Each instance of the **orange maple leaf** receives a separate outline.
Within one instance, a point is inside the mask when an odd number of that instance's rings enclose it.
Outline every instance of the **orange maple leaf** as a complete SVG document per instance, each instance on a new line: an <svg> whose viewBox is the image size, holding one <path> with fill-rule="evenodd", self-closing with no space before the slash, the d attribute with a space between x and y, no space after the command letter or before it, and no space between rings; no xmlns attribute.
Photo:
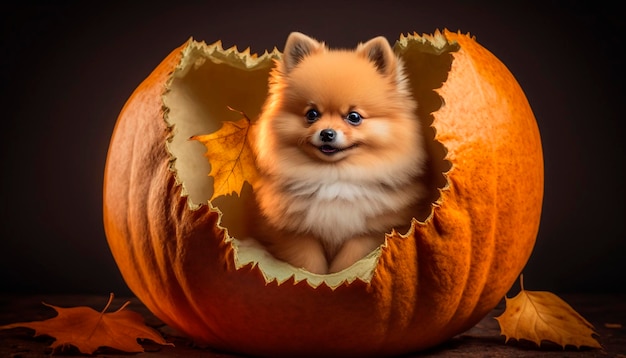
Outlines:
<svg viewBox="0 0 626 358"><path fill-rule="evenodd" d="M114 295L111 294L108 303L102 312L98 312L89 307L84 306L69 308L63 308L43 303L57 311L58 315L48 320L16 323L0 326L0 329L9 329L19 327L25 327L35 330L34 336L47 335L56 339L51 346L53 351L68 345L74 346L82 353L91 354L101 347L107 347L126 352L144 352L143 347L137 342L138 338L148 339L162 345L174 345L165 341L158 331L145 325L142 316L136 312L123 310L130 302L126 302L121 308L112 313L105 313L112 301Z"/></svg>
<svg viewBox="0 0 626 358"><path fill-rule="evenodd" d="M198 140L206 146L207 150L205 154L211 165L211 170L209 174L214 179L212 200L223 195L240 194L245 181L251 184L256 180L258 174L253 153L250 142L250 121L244 114L240 112L245 117L237 122L226 121L219 130L210 134L194 136L189 139L194 140Z"/></svg>
<svg viewBox="0 0 626 358"><path fill-rule="evenodd" d="M512 338L517 340L524 339L534 342L539 346L543 340L555 343L563 347L570 345L579 348L583 346L595 348L603 348L593 335L597 335L592 324L586 320L568 304L553 293L542 291L525 291L523 285L523 277L520 277L521 290L518 295L510 299L505 296L506 308L503 314L496 318L501 328L501 334L505 336L507 342Z"/></svg>

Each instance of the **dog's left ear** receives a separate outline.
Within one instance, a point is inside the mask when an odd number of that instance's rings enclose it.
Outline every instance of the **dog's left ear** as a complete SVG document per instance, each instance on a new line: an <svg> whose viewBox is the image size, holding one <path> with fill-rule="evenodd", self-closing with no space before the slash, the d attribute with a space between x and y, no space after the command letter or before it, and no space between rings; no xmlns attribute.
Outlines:
<svg viewBox="0 0 626 358"><path fill-rule="evenodd" d="M387 39L383 36L379 36L359 45L356 52L364 56L374 64L379 72L384 75L392 75L396 73L397 67L397 59Z"/></svg>
<svg viewBox="0 0 626 358"><path fill-rule="evenodd" d="M325 48L323 43L318 41L299 32L292 32L287 39L283 55L283 62L285 70L289 72L307 56L322 50Z"/></svg>

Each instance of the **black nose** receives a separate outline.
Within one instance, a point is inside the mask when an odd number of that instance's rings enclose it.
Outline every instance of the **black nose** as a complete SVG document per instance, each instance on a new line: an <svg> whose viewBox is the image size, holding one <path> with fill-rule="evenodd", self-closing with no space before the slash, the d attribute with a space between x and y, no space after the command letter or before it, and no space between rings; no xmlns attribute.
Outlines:
<svg viewBox="0 0 626 358"><path fill-rule="evenodd" d="M320 137L323 143L324 142L333 142L336 136L336 132L332 129L325 129L320 132Z"/></svg>

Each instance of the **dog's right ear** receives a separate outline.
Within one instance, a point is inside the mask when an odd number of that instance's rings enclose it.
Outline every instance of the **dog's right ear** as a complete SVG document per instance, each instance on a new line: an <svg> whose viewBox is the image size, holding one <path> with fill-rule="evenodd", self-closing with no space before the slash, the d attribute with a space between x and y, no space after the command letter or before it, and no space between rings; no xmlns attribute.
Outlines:
<svg viewBox="0 0 626 358"><path fill-rule="evenodd" d="M372 39L365 43L360 44L357 48L357 52L373 63L379 72L384 75L395 75L397 71L397 60L393 50L385 37L379 36Z"/></svg>
<svg viewBox="0 0 626 358"><path fill-rule="evenodd" d="M285 71L289 72L307 56L324 49L324 44L299 32L293 32L288 36L283 55L283 62Z"/></svg>

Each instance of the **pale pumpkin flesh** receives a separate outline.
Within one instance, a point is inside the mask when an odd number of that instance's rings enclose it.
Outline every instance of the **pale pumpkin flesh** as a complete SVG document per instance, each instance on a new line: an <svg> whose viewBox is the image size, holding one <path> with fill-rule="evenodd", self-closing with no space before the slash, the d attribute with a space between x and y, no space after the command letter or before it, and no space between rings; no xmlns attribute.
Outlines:
<svg viewBox="0 0 626 358"><path fill-rule="evenodd" d="M531 253L538 228L543 191L543 166L540 137L535 120L521 88L503 64L470 37L445 31L442 35L401 37L394 49L405 61L429 136L429 178L433 212L415 213L417 219L409 233L391 233L384 245L348 270L332 275L313 275L255 251L241 249L238 238L255 233L243 230L250 187L239 197L220 198L208 205L213 188L203 146L187 138L216 131L223 120L238 120L241 116L226 107L238 109L254 120L258 114L267 91L267 76L278 51L258 57L192 41L173 51L135 91L120 114L111 142L105 174L104 223L111 250L127 284L155 315L198 342L218 349L263 356L318 355L374 356L405 353L431 347L473 326L498 303L518 276Z"/></svg>

